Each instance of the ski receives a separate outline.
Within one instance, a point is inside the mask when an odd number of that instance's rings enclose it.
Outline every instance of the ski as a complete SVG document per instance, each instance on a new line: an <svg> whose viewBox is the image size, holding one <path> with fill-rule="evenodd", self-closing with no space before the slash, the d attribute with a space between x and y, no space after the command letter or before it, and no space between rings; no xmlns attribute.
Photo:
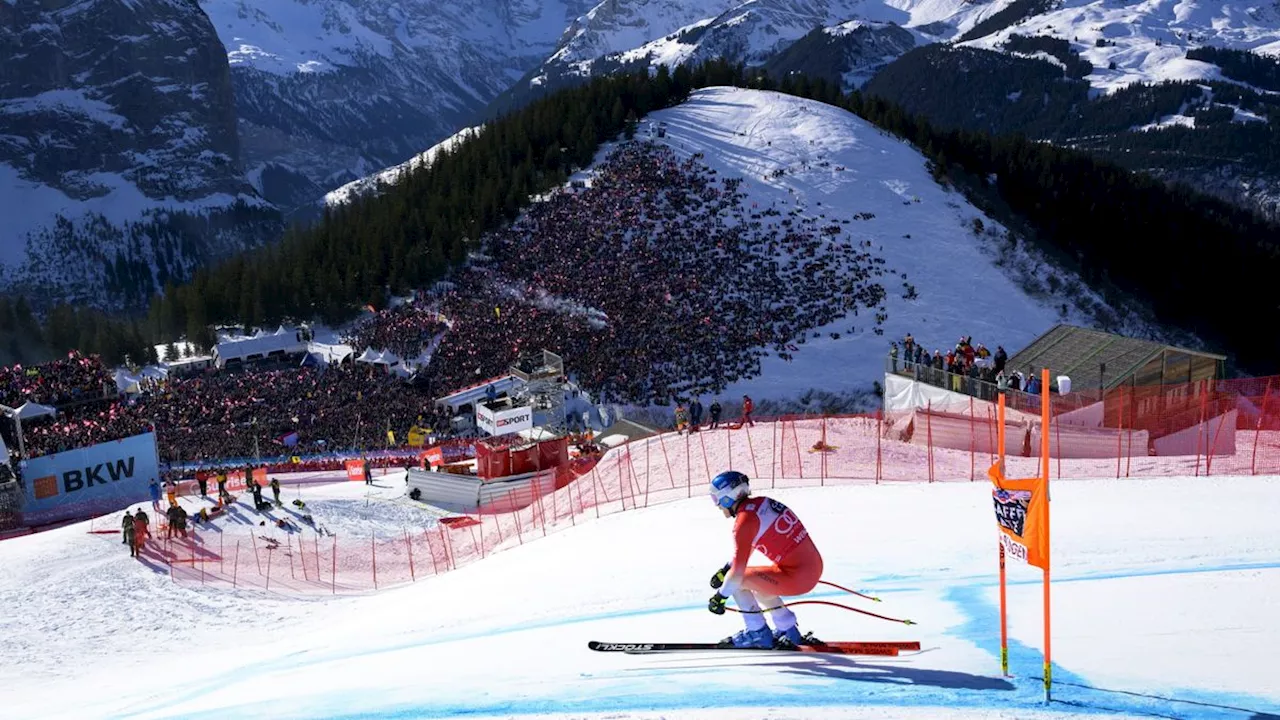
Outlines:
<svg viewBox="0 0 1280 720"><path fill-rule="evenodd" d="M740 648L713 642L709 643L616 643L597 641L589 641L588 646L590 650L601 652L623 652L629 654L647 654L671 652L735 651L756 652L795 652L882 656L893 657L898 655L901 650L919 649L919 643L848 642L833 642L789 647L769 648Z"/></svg>

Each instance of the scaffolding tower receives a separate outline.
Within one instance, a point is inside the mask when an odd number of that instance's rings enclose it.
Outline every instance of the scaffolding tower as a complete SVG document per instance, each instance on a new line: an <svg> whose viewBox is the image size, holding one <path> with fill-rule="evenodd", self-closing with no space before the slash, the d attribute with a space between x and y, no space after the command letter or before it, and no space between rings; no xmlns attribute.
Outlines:
<svg viewBox="0 0 1280 720"><path fill-rule="evenodd" d="M563 435L567 432L565 411L567 379L562 356L545 350L520 357L510 368L510 373L524 384L513 391L513 404L530 406L533 410L534 425L557 435Z"/></svg>

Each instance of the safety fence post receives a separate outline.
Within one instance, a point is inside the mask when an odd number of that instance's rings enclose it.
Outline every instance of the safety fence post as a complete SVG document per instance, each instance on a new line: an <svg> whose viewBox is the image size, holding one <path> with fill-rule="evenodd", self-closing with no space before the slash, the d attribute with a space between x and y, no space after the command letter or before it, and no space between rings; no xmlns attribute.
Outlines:
<svg viewBox="0 0 1280 720"><path fill-rule="evenodd" d="M1122 440L1124 432L1124 387L1116 388L1116 393L1118 397L1117 424L1117 442L1116 465L1116 477L1118 480L1121 476L1121 463L1123 451L1122 444Z"/></svg>
<svg viewBox="0 0 1280 720"><path fill-rule="evenodd" d="M1200 420L1198 427L1197 440L1197 449L1195 476L1199 476L1201 448L1205 434L1206 410L1206 395L1202 392L1200 397L1201 401Z"/></svg>
<svg viewBox="0 0 1280 720"><path fill-rule="evenodd" d="M646 473L644 506L648 508L648 501L651 478L651 465L650 461L651 445L650 439L646 439L644 443L646 451L645 456Z"/></svg>
<svg viewBox="0 0 1280 720"><path fill-rule="evenodd" d="M521 545L523 544L522 529L518 512L511 513L515 516L515 521L517 528L518 537ZM514 508L517 502L513 498L512 491L507 491L507 501L509 507Z"/></svg>
<svg viewBox="0 0 1280 720"><path fill-rule="evenodd" d="M665 448L665 440L664 440L666 433L662 433L657 436L660 444L660 448L663 454L665 463L667 467L670 486L673 491L676 487L674 483L675 476L670 463L669 456Z"/></svg>
<svg viewBox="0 0 1280 720"><path fill-rule="evenodd" d="M1257 475L1256 461L1258 442L1266 416L1267 409L1271 384L1271 380L1269 377L1266 388L1261 408L1255 428L1255 437L1252 454L1251 463L1251 475Z"/></svg>
<svg viewBox="0 0 1280 720"><path fill-rule="evenodd" d="M975 480L975 473L976 461L975 457L976 433L974 413L974 399L970 395L969 400L970 410L969 414L970 436L971 483Z"/></svg>
<svg viewBox="0 0 1280 720"><path fill-rule="evenodd" d="M820 479L820 486L824 486L827 473L827 454L825 448L827 447L826 438L826 417L825 415L820 418L821 435L820 440L822 450L819 454L820 466L819 481Z"/></svg>
<svg viewBox="0 0 1280 720"><path fill-rule="evenodd" d="M416 582L416 572L414 564L412 546L409 533L408 534L407 529L402 527L406 543L411 573L411 582Z"/></svg>
<svg viewBox="0 0 1280 720"><path fill-rule="evenodd" d="M771 423L771 430L772 436L770 461L771 469L771 476L770 489L774 488L776 484L777 462L774 456L778 454L778 448L777 431L778 419L775 417Z"/></svg>
<svg viewBox="0 0 1280 720"><path fill-rule="evenodd" d="M255 558L257 562L259 573L262 574L262 566L256 543L256 539L251 530L250 535L254 550Z"/></svg>
<svg viewBox="0 0 1280 720"><path fill-rule="evenodd" d="M928 475L928 483L934 482L934 473L933 450L931 428L931 399L927 401L926 417L927 433L927 453Z"/></svg>
<svg viewBox="0 0 1280 720"><path fill-rule="evenodd" d="M452 569L456 569L457 565L452 546L452 531L446 531L443 526L438 526L445 544L446 562L446 567Z"/></svg>
<svg viewBox="0 0 1280 720"><path fill-rule="evenodd" d="M1128 432L1128 451L1126 454L1126 463L1125 476L1130 478L1131 465L1133 453L1133 432L1136 425L1136 405L1135 398L1131 395L1128 405L1130 414L1130 418ZM1059 458L1059 476L1062 476L1060 468L1061 462ZM1145 454L1146 448L1143 448Z"/></svg>
<svg viewBox="0 0 1280 720"><path fill-rule="evenodd" d="M726 428L726 434L725 432L728 460L728 470L733 471L732 433ZM703 442L704 464L706 466L706 455L705 442ZM700 438L703 436L700 432ZM743 429L747 429L745 425ZM710 470L708 466L708 472Z"/></svg>
<svg viewBox="0 0 1280 720"><path fill-rule="evenodd" d="M881 443L881 437L884 431L883 416L883 408L877 408L875 417L876 425L876 469L875 482L877 485L881 481L883 472L882 465L883 461Z"/></svg>
<svg viewBox="0 0 1280 720"><path fill-rule="evenodd" d="M438 561L437 561L430 535L425 528L423 531L423 536L426 540L428 550L431 556L433 575L438 575L440 574ZM446 556L446 564L447 562L447 554Z"/></svg>
<svg viewBox="0 0 1280 720"><path fill-rule="evenodd" d="M701 432L699 436L704 462L704 470L708 478L714 475L709 465L709 460L705 445L705 437ZM726 438L729 432L726 428ZM732 466L732 463L730 459L730 470Z"/></svg>
<svg viewBox="0 0 1280 720"><path fill-rule="evenodd" d="M372 564L372 574L375 591L378 587L376 553L376 533L371 532Z"/></svg>

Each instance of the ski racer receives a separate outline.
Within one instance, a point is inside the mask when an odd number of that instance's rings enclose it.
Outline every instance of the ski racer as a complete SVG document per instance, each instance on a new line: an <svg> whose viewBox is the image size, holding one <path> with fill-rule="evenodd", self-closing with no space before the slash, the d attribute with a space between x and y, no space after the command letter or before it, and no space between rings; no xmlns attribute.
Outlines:
<svg viewBox="0 0 1280 720"><path fill-rule="evenodd" d="M798 629L796 617L790 609L781 606L781 596L805 595L816 586L823 573L823 561L812 538L799 518L781 502L762 496L750 497L749 479L742 472L726 471L711 480L711 497L727 518L734 518L733 530L735 549L733 559L713 576L710 584L719 591L709 600L709 611L719 615L724 614L726 599L733 597L744 618L746 629L720 642L725 646L755 648L794 647L806 642ZM752 551L756 551L771 561L771 565L746 567ZM762 607L768 609L775 628L772 632L761 611Z"/></svg>

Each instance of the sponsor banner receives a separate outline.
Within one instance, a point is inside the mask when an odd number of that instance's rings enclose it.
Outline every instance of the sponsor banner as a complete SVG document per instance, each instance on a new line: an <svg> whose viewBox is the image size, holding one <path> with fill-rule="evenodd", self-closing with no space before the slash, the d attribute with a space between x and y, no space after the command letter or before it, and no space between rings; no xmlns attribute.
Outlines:
<svg viewBox="0 0 1280 720"><path fill-rule="evenodd" d="M1038 478L1009 480L1004 478L997 462L988 472L993 484L992 494L997 525L1001 533L1001 542L1007 555L1024 563L1044 569L1049 569L1048 502L1044 479Z"/></svg>
<svg viewBox="0 0 1280 720"><path fill-rule="evenodd" d="M211 497L216 497L218 488L218 473L214 471L203 471L196 473L195 480L185 480L178 483L178 494L184 496L199 496L198 480L202 474L206 480L206 492ZM226 473L225 489L231 493L238 493L248 489L248 484L245 480L245 470L234 470ZM255 468L252 473L253 477L261 487L266 488L269 484L269 478L266 468Z"/></svg>
<svg viewBox="0 0 1280 720"><path fill-rule="evenodd" d="M24 465L25 491L23 513L27 523L47 523L113 511L149 499L149 482L159 477L155 437L153 432L120 440L32 459Z"/></svg>
<svg viewBox="0 0 1280 720"><path fill-rule="evenodd" d="M444 448L437 446L426 451L424 455L429 467L435 468L444 464L445 460Z"/></svg>
<svg viewBox="0 0 1280 720"><path fill-rule="evenodd" d="M532 408L528 407L515 408L496 412L487 408L482 404L476 404L476 424L479 429L493 436L498 436L515 433L533 428Z"/></svg>
<svg viewBox="0 0 1280 720"><path fill-rule="evenodd" d="M344 464L348 480L353 481L364 481L364 464L362 460L356 459L346 460Z"/></svg>

